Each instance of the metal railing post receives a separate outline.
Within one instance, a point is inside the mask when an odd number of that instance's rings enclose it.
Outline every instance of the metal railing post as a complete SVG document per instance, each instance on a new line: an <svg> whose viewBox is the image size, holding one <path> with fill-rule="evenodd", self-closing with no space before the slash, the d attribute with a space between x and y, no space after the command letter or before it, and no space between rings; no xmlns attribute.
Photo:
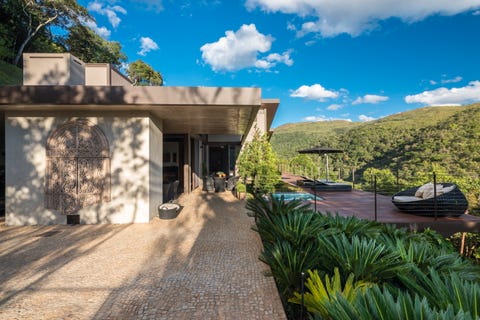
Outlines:
<svg viewBox="0 0 480 320"><path fill-rule="evenodd" d="M434 192L434 219L437 220L438 214L438 207L437 190L437 183L436 174L437 173L433 172L433 176Z"/></svg>
<svg viewBox="0 0 480 320"><path fill-rule="evenodd" d="M303 271L301 274L301 310L300 319L304 319L303 315L304 311L304 280L305 274Z"/></svg>
<svg viewBox="0 0 480 320"><path fill-rule="evenodd" d="M375 174L374 179L374 209L375 217L375 221L377 221L377 213L378 215L377 210L377 178Z"/></svg>
<svg viewBox="0 0 480 320"><path fill-rule="evenodd" d="M355 190L355 167L352 167L352 190Z"/></svg>

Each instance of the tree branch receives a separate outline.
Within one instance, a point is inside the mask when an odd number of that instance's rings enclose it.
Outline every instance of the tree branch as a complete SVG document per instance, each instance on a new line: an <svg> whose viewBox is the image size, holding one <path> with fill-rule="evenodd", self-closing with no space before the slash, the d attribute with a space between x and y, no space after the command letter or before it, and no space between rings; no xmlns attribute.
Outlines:
<svg viewBox="0 0 480 320"><path fill-rule="evenodd" d="M29 20L29 24L26 38L22 43L19 48L14 60L14 64L17 65L21 57L26 46L31 40L42 28L51 23L57 19L59 15L59 13L57 9L55 9L55 14L51 17L49 17L46 21L42 22L36 27L34 31L32 31L32 14L27 11L28 4L23 6L22 7L22 8L24 12L27 16Z"/></svg>

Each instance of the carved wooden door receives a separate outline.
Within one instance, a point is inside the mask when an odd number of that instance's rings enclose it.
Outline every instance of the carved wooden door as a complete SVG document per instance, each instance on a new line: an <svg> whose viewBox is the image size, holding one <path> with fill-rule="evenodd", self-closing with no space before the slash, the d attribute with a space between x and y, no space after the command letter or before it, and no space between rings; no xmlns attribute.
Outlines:
<svg viewBox="0 0 480 320"><path fill-rule="evenodd" d="M58 210L63 214L74 214L82 208L99 203L110 201L110 162L108 141L99 127L84 119L77 120L68 122L56 129L48 138L46 147L47 157L45 208Z"/></svg>

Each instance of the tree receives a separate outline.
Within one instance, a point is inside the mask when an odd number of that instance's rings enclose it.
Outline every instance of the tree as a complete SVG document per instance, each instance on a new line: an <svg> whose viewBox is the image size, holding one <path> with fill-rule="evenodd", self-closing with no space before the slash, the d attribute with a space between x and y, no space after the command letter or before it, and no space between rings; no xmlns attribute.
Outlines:
<svg viewBox="0 0 480 320"><path fill-rule="evenodd" d="M318 169L316 164L314 162L311 157L306 154L300 154L296 156L290 161L290 165L294 168L299 168L301 173L304 175L309 176L311 175L313 177L318 173Z"/></svg>
<svg viewBox="0 0 480 320"><path fill-rule="evenodd" d="M43 30L48 26L56 26L61 28L65 28L69 25L77 25L92 19L85 8L78 4L76 0L4 0L3 3L8 11L12 15L12 20L17 30L18 37L18 49L15 45L15 53L13 63L17 66L27 45Z"/></svg>
<svg viewBox="0 0 480 320"><path fill-rule="evenodd" d="M120 50L122 49L120 43L112 41L111 42L104 39L86 26L80 25L74 25L69 28L69 34L63 41L66 49L83 61L89 63L109 63L120 69L122 62L126 62L127 56Z"/></svg>
<svg viewBox="0 0 480 320"><path fill-rule="evenodd" d="M130 79L135 85L142 86L152 86L156 85L159 86L163 85L163 78L161 74L153 69L152 67L141 60L137 60L129 65L127 70L127 74Z"/></svg>
<svg viewBox="0 0 480 320"><path fill-rule="evenodd" d="M387 193L387 194L396 190L395 185L396 187L396 179L393 173L388 169L384 169L368 168L364 171L363 178L366 183L371 183L372 187L375 179L376 179L377 188L379 192L383 192Z"/></svg>
<svg viewBox="0 0 480 320"><path fill-rule="evenodd" d="M255 193L265 194L274 191L275 185L278 181L280 177L277 168L277 158L267 138L266 134L262 135L256 130L252 141L246 144L239 157L237 164L239 171L239 173L244 179L251 178L253 182L253 188Z"/></svg>

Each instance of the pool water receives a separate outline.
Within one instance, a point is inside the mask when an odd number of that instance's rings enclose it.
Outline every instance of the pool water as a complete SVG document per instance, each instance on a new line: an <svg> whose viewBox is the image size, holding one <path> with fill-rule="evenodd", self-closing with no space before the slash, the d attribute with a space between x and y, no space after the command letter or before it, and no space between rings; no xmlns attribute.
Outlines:
<svg viewBox="0 0 480 320"><path fill-rule="evenodd" d="M276 199L281 199L283 196L284 201L291 201L296 199L303 200L316 200L314 195L309 193L289 192L282 192L280 193L274 193L273 192L272 197ZM322 200L322 198L318 196L316 198L318 200Z"/></svg>

